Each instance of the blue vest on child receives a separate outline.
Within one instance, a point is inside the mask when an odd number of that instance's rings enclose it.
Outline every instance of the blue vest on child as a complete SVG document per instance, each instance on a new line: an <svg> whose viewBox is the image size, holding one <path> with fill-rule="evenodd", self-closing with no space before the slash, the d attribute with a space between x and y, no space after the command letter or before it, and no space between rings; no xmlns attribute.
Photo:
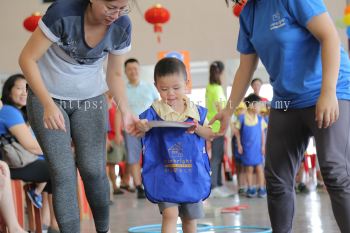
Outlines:
<svg viewBox="0 0 350 233"><path fill-rule="evenodd" d="M143 160L142 179L147 199L154 203L164 202L177 203L195 203L205 199L210 195L210 188L211 184L209 159L207 154L205 140L196 134L192 134L185 132L188 129L171 127L167 128L156 127L149 130L141 140L143 148ZM155 120L161 121L162 120L152 107L140 115L140 119ZM205 120L207 111L205 108L198 106L200 118L199 124L202 126ZM192 119L187 119L186 122L192 121Z"/></svg>
<svg viewBox="0 0 350 233"><path fill-rule="evenodd" d="M243 149L243 154L241 155L241 159L242 165L247 166L255 166L259 165L263 163L262 146L262 129L262 117L258 115L258 122L255 126L250 126L245 124L244 119L245 115L241 115L240 114L239 119L241 125L240 134L241 138L241 142Z"/></svg>

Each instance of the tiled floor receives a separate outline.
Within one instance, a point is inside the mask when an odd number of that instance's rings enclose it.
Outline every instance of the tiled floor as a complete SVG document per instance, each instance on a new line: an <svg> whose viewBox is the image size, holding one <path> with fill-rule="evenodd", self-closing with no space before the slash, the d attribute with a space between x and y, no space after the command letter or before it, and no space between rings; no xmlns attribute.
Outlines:
<svg viewBox="0 0 350 233"><path fill-rule="evenodd" d="M205 201L205 209L206 217L198 222L215 225L251 225L265 227L270 226L267 209L266 199L257 199L259 198L250 199L237 195L230 198L210 198ZM294 221L294 228L293 232L298 233L334 233L339 232L332 213L329 197L326 192L322 191L308 194L298 194L296 206L297 207L296 214ZM136 200L136 194L128 193L120 196L114 196L114 203L111 207L111 215L110 217L112 233L118 233L127 232L129 227L150 224L160 224L161 218L157 206L146 200ZM244 204L250 205L248 209L244 210L237 214L221 214L221 208L235 205ZM82 221L82 233L95 233L92 221ZM219 231L222 232L241 232L239 231Z"/></svg>

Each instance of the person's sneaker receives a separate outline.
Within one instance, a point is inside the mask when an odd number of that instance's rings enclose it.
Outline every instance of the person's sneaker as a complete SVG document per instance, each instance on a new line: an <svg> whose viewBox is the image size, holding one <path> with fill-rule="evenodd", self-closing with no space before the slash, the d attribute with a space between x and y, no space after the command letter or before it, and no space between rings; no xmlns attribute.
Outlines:
<svg viewBox="0 0 350 233"><path fill-rule="evenodd" d="M225 194L226 194L227 197L232 196L234 196L235 192L226 186L222 185L224 186L220 186L219 189Z"/></svg>
<svg viewBox="0 0 350 233"><path fill-rule="evenodd" d="M27 194L29 198L35 207L39 209L42 208L42 196L40 193L39 195L35 193L35 189L32 188L27 191Z"/></svg>
<svg viewBox="0 0 350 233"><path fill-rule="evenodd" d="M309 193L310 192L308 188L304 183L300 183L297 187L297 192L300 193Z"/></svg>
<svg viewBox="0 0 350 233"><path fill-rule="evenodd" d="M247 191L246 196L250 198L256 197L257 195L257 193L256 188L248 188Z"/></svg>
<svg viewBox="0 0 350 233"><path fill-rule="evenodd" d="M210 197L219 198L224 198L234 195L231 193L229 193L224 190L220 187L216 187L212 189L211 192Z"/></svg>
<svg viewBox="0 0 350 233"><path fill-rule="evenodd" d="M238 191L239 194L242 195L246 194L247 190L247 187L240 187Z"/></svg>
<svg viewBox="0 0 350 233"><path fill-rule="evenodd" d="M146 198L144 190L140 185L136 190L137 190L137 197L138 199L142 199Z"/></svg>
<svg viewBox="0 0 350 233"><path fill-rule="evenodd" d="M258 197L261 198L265 198L267 195L266 189L264 188L259 188L258 191Z"/></svg>
<svg viewBox="0 0 350 233"><path fill-rule="evenodd" d="M136 191L133 187L132 189L129 185L120 185L120 189L123 189L129 192L134 193Z"/></svg>
<svg viewBox="0 0 350 233"><path fill-rule="evenodd" d="M114 196L115 195L120 195L125 193L120 189L119 188L113 191Z"/></svg>

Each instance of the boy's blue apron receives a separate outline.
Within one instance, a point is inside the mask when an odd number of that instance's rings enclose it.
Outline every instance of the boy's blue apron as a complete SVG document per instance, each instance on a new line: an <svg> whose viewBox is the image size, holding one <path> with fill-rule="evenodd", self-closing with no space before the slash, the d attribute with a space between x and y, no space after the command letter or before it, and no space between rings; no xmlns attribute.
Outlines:
<svg viewBox="0 0 350 233"><path fill-rule="evenodd" d="M241 115L240 114L239 119L241 126L240 132L241 138L241 142L243 149L243 153L241 156L241 161L244 166L255 166L259 165L263 163L262 146L262 117L258 115L258 122L257 124L252 126L246 125L244 121L245 115Z"/></svg>
<svg viewBox="0 0 350 233"><path fill-rule="evenodd" d="M154 203L164 202L177 203L195 203L205 199L210 195L210 188L211 184L209 159L206 150L205 140L196 134L187 133L185 128L166 128L156 127L148 131L142 139L143 153L143 161L142 178L147 199ZM140 115L140 119L155 120L162 120L152 107ZM200 126L204 123L207 111L205 108L198 106L200 117ZM194 120L188 119L187 123Z"/></svg>

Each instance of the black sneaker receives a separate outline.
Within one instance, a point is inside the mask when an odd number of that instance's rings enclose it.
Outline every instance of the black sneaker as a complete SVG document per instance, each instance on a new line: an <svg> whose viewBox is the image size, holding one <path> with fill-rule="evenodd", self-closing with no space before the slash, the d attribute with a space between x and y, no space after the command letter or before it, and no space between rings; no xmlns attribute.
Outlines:
<svg viewBox="0 0 350 233"><path fill-rule="evenodd" d="M136 190L137 190L137 197L138 199L142 199L146 198L144 190L140 185Z"/></svg>

